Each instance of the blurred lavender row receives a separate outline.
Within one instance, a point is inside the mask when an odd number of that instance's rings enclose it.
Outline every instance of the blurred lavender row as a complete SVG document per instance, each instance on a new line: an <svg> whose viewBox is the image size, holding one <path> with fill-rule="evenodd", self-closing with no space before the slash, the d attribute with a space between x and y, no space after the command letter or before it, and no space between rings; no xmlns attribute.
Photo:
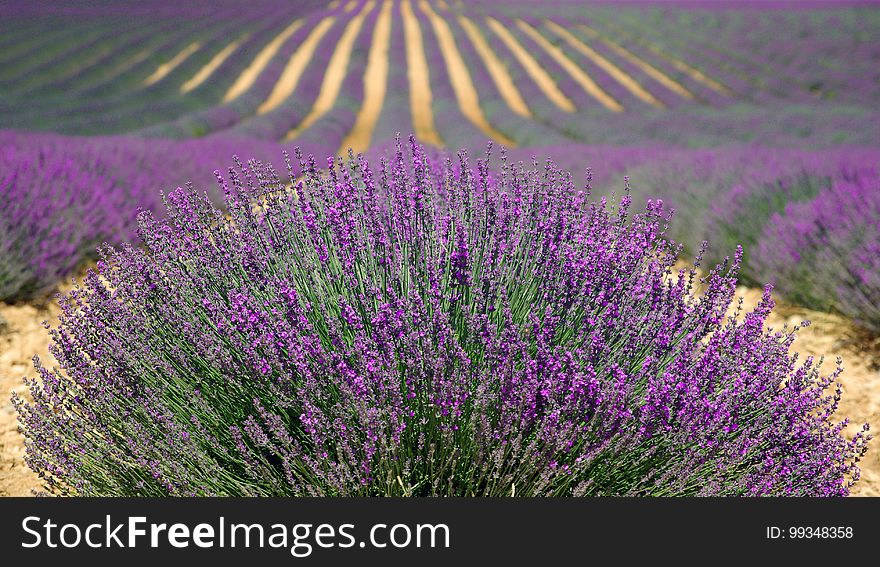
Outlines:
<svg viewBox="0 0 880 567"><path fill-rule="evenodd" d="M75 272L87 260L96 257L96 247L102 243L122 243L136 240L136 216L139 209L155 210L161 206L161 194L191 181L197 188L214 193L215 183L212 170L226 166L237 148L246 147L256 155L278 157L278 144L250 140L245 143L233 137L182 141L145 139L129 137L83 138L0 130L0 301L17 301L41 296L52 289L59 281ZM317 156L326 153L327 148L311 145Z"/></svg>

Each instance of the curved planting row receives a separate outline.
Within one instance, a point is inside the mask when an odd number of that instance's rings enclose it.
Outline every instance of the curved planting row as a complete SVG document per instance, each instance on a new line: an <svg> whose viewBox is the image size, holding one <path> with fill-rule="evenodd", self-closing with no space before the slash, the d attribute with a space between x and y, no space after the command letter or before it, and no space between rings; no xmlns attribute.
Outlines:
<svg viewBox="0 0 880 567"><path fill-rule="evenodd" d="M390 97L403 98L387 87L394 73L384 73L384 83L363 92L385 92L362 112L363 98L349 95L338 112L314 107L328 69L317 62L334 52L351 22L361 22L346 50L361 37L374 37L380 11L391 10L388 45L398 45L398 50L382 49L380 68L392 69L391 58L421 50L411 64L427 63L426 70L406 70L407 82L397 79L399 86L429 85L430 108L414 94L408 102L415 131L423 123L454 130L438 136L427 129L422 138L431 143L468 144L476 135L509 145L556 143L563 137L587 142L614 141L614 114L636 114L640 120L622 119L630 135L642 141L662 141L660 124L742 103L759 112L755 104L802 103L806 115L821 96L835 96L813 85L826 70L834 92L846 90L833 69L845 50L830 50L831 61L818 61L811 71L800 57L797 77L760 31L778 24L789 35L803 33L812 41L818 21L800 13L785 21L765 20L747 12L712 12L688 16L677 10L651 12L629 9L611 11L598 5L585 11L568 6L478 5L462 10L425 1L361 0L325 6L264 2L262 11L249 11L241 16L222 11L207 20L199 10L156 10L157 16L126 30L131 23L99 18L90 26L77 20L74 32L52 31L53 41L32 40L9 55L0 76L0 88L6 95L0 110L0 126L48 128L67 133L138 132L152 136L197 136L229 129L252 136L289 141L320 122L319 128L305 139L332 137L341 146L349 140L388 140L390 132L373 133ZM846 25L855 35L836 34L830 41L873 54L862 24L846 11ZM724 23L738 33L715 34L712 30ZM331 71L348 75L362 73L361 67ZM740 118L733 109L725 124L735 126ZM641 120L659 127L628 127ZM364 60L360 53L348 60L358 64ZM348 117L338 121L329 114L344 114ZM818 127L830 117L815 120Z"/></svg>
<svg viewBox="0 0 880 567"><path fill-rule="evenodd" d="M321 85L313 105L299 123L293 124L283 136L285 142L302 144L305 148L317 143L331 144L339 149L347 135L355 126L358 111L364 99L368 59L376 30L376 24L381 16L383 2L367 2L363 7L352 11L352 19L355 23L345 30L354 41L338 43L321 81Z"/></svg>
<svg viewBox="0 0 880 567"><path fill-rule="evenodd" d="M371 135L371 144L375 145L393 139L398 132L415 133L413 116L414 112L411 103L411 93L420 92L423 97L429 92L415 88L410 83L413 62L408 61L409 42L405 30L402 10L394 9L391 12L391 31L389 43L387 79L384 99L379 116Z"/></svg>
<svg viewBox="0 0 880 567"><path fill-rule="evenodd" d="M339 72L346 73L347 69L338 69L328 78L326 73L334 58L348 54L358 39L359 26L355 19L362 11L346 11L342 6L333 10L316 12L291 24L278 35L250 63L260 71L253 74L251 68L245 69L224 97L226 104L184 117L173 124L157 126L143 131L149 135L193 135L228 130L237 135L280 140L309 117L325 85L338 80ZM349 33L350 45L341 47L337 45L353 24L358 28Z"/></svg>
<svg viewBox="0 0 880 567"><path fill-rule="evenodd" d="M875 169L866 171L841 171L812 198L787 203L782 211L774 213L764 227L751 260L756 275L770 281L778 282L777 287L785 297L796 303L843 313L875 333L880 333L880 174Z"/></svg>
<svg viewBox="0 0 880 567"><path fill-rule="evenodd" d="M247 26L229 21L203 28L192 34L181 33L176 27L174 40L164 46L166 52L176 56L156 66L156 57L148 59L135 70L128 85L134 92L122 90L118 78L113 79L115 93L106 98L92 96L94 91L85 93L82 104L75 107L50 111L43 117L51 121L53 129L64 132L76 132L84 130L93 134L109 131L114 132L141 128L149 124L163 121L212 103L217 95L216 91L209 93L202 92L184 95L180 91L183 84L195 75L205 62L203 46L225 44L231 32L238 34L248 30ZM160 76L161 80L156 81L152 77Z"/></svg>
<svg viewBox="0 0 880 567"><path fill-rule="evenodd" d="M479 28L467 16L463 15L450 23L459 45L462 56L469 70L479 93L479 99L488 120L499 129L522 146L552 145L565 142L566 136L557 129L536 119L517 84L512 79L505 63L500 60ZM500 84L490 71L489 63L497 64L501 70L496 72L504 74ZM485 44L486 52L481 56L475 46ZM505 97L504 88L511 90ZM472 38L470 34L476 34L477 42ZM466 31L470 25L471 33Z"/></svg>
<svg viewBox="0 0 880 567"><path fill-rule="evenodd" d="M2 110L10 114L15 113L13 118L22 122L32 120L37 116L57 121L76 112L91 112L132 98L147 76L157 68L157 54L172 51L182 41L194 34L199 34L202 23L165 21L148 27L144 34L129 34L125 43L96 61L78 66L73 76L46 79L34 91L25 91L3 103ZM29 105L22 104L21 98L32 97Z"/></svg>
<svg viewBox="0 0 880 567"><path fill-rule="evenodd" d="M775 78L784 82L779 86L787 91L787 96L804 98L804 93L828 99L844 98L849 101L877 101L876 82L872 87L871 80L877 77L876 67L870 64L879 51L871 33L878 24L877 12L868 8L838 11L810 11L803 13L745 11L741 13L695 12L689 16L690 21L683 22L681 13L674 20L668 12L660 23L669 31L688 24L698 34L712 28L713 34L702 37L703 45L725 59L736 63L745 71L770 79Z"/></svg>

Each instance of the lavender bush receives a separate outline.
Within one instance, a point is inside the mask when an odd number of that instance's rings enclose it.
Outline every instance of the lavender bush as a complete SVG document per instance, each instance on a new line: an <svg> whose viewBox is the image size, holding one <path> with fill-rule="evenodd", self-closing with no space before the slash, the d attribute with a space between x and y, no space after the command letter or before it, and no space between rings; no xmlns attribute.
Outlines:
<svg viewBox="0 0 880 567"><path fill-rule="evenodd" d="M873 332L880 332L880 178L875 170L874 175L856 172L837 180L828 188L820 192L811 200L791 203L770 218L757 246L752 262L756 272L778 282L778 286L786 298L801 304L844 313Z"/></svg>
<svg viewBox="0 0 880 567"><path fill-rule="evenodd" d="M466 156L434 162L414 142L408 159L399 148L374 171L365 158L332 161L321 171L313 160L300 160L303 176L282 182L270 167L254 160L219 175L229 216L190 187L167 194L167 220L142 212L139 221L144 247L104 248L103 259L76 290L61 298L61 324L51 332L60 369L52 371L35 360L40 377L30 382L33 403L14 398L27 444L27 460L54 493L80 495L802 495L845 495L860 474L856 463L867 447L867 428L848 441L833 417L841 391L826 393L841 369L824 376L810 358L801 364L787 353L794 334L763 329L772 305L769 289L755 312L728 317L740 258L713 271L698 294L695 270L672 272L678 248L663 237L668 215L659 201L632 215L628 195L614 205L574 189L569 176L549 163L529 169L505 161L494 171L486 158L471 169Z"/></svg>

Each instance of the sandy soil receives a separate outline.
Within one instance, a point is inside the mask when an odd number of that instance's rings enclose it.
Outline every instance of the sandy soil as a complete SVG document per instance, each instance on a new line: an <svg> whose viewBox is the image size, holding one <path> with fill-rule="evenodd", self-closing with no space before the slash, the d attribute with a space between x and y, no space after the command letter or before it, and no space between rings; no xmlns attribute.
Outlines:
<svg viewBox="0 0 880 567"><path fill-rule="evenodd" d="M582 54L612 77L632 94L643 101L658 108L663 108L667 106L655 97L622 69L584 43L565 28L548 19L544 24L573 48Z"/></svg>
<svg viewBox="0 0 880 567"><path fill-rule="evenodd" d="M195 74L181 86L180 93L185 94L196 88L206 81L237 49L251 34L247 33L236 40L230 43L220 51L206 64Z"/></svg>
<svg viewBox="0 0 880 567"><path fill-rule="evenodd" d="M499 21L487 15L486 21L490 28L506 46L522 66L531 79L537 84L539 88L556 106L564 111L571 113L577 111L574 103L561 91L556 83L543 67L536 61L509 30Z"/></svg>
<svg viewBox="0 0 880 567"><path fill-rule="evenodd" d="M236 98L248 90L256 81L256 80L287 39L295 33L303 23L301 18L293 22L264 47L250 64L240 75L224 96L223 103L228 102Z"/></svg>
<svg viewBox="0 0 880 567"><path fill-rule="evenodd" d="M295 91L305 70L320 42L335 22L335 16L327 16L319 22L291 57L270 94L257 110L257 114L265 114L277 108Z"/></svg>
<svg viewBox="0 0 880 567"><path fill-rule="evenodd" d="M402 0L400 7L406 41L406 56L413 130L416 137L433 146L443 147L443 143L435 128L432 107L432 94L431 90L428 65L424 51L423 38L420 26L409 0Z"/></svg>
<svg viewBox="0 0 880 567"><path fill-rule="evenodd" d="M726 96L736 96L734 92L724 85L707 76L698 69L689 65L683 61L669 54L658 46L643 39L633 35L622 28L610 22L605 22L608 28L621 37L631 40L646 48L654 54L668 62L679 71L689 76L693 79L714 90ZM584 25L580 27L589 29L598 36L600 34Z"/></svg>
<svg viewBox="0 0 880 567"><path fill-rule="evenodd" d="M457 46L456 41L446 20L438 15L425 0L421 0L419 6L431 22L440 50L445 61L449 79L456 96L460 112L488 137L507 147L515 147L516 143L506 135L496 129L491 125L481 109L477 91Z"/></svg>
<svg viewBox="0 0 880 567"><path fill-rule="evenodd" d="M21 379L25 376L34 376L32 357L37 353L46 364L55 363L48 351L48 335L41 322L48 321L52 324L57 323L59 308L54 302L41 307L26 305L6 305L0 302L0 496L26 496L40 487L39 479L24 463L24 450L23 438L18 431L16 414L10 399L13 390L21 395L28 393Z"/></svg>
<svg viewBox="0 0 880 567"><path fill-rule="evenodd" d="M457 18L460 24L470 39L473 46L485 65L496 87L512 112L527 118L532 118L533 116L508 71L507 67L492 49L477 25L463 14L459 14Z"/></svg>
<svg viewBox="0 0 880 567"><path fill-rule="evenodd" d="M523 20L518 19L516 23L518 27L545 51L556 63L560 65L575 82L579 84L584 91L606 108L614 112L621 112L625 109L620 103L603 89L582 69L573 62L560 48L549 41L537 30Z"/></svg>
<svg viewBox="0 0 880 567"><path fill-rule="evenodd" d="M654 79L662 84L667 88L685 98L691 100L695 98L693 94L682 85L652 65L641 59L631 52L623 47L607 39L600 35L594 30L581 23L578 27L592 39L597 39L603 43L610 49Z"/></svg>
<svg viewBox="0 0 880 567"><path fill-rule="evenodd" d="M792 349L804 356L825 357L824 369L828 372L832 371L837 357L842 357L844 370L840 378L843 394L838 413L839 417L849 417L851 422L849 430L850 434L857 432L865 422L871 424L875 437L880 423L880 339L868 337L847 319L831 314L812 311L779 302L767 322L768 326L779 330L786 322L790 327L809 319L811 324L799 332ZM875 439L869 443L869 450L860 466L862 470L861 480L852 491L855 496L880 496L880 441ZM746 308L754 307L762 297L762 290L740 288L737 293L744 297Z"/></svg>
<svg viewBox="0 0 880 567"><path fill-rule="evenodd" d="M23 440L17 429L16 416L8 397L13 390L21 394L27 392L20 378L34 374L31 359L36 352L48 363L53 360L48 353L48 337L40 322L45 320L56 324L59 308L52 302L41 308L30 305L7 305L0 303L0 496L27 495L39 487L39 478L25 466ZM876 426L880 423L880 339L868 339L847 320L837 316L810 311L782 303L778 304L768 324L778 329L784 323L795 325L808 318L812 325L800 331L794 348L803 355L825 356L829 372L837 356L843 356L845 369L841 379L844 390L840 414L851 417L853 433L866 421ZM874 441L872 447L862 464L862 479L853 494L863 496L880 496L880 450ZM743 296L747 307L754 306L762 296L760 290L741 288L737 292Z"/></svg>
<svg viewBox="0 0 880 567"><path fill-rule="evenodd" d="M364 152L369 148L375 126L380 116L385 98L389 68L389 50L391 37L392 5L391 0L385 0L382 5L381 11L375 26L367 65L363 76L364 86L364 95L362 104L353 127L340 146L340 153L350 148L356 153Z"/></svg>
<svg viewBox="0 0 880 567"><path fill-rule="evenodd" d="M334 51L326 68L321 88L310 112L297 126L289 131L283 141L288 142L295 139L315 122L333 108L339 95L346 76L349 63L355 44L365 20L372 11L376 4L376 0L368 0L361 10L350 19L337 43Z"/></svg>
<svg viewBox="0 0 880 567"><path fill-rule="evenodd" d="M164 78L194 53L201 48L201 42L193 42L168 61L160 65L153 74L146 78L143 85L150 86L158 82Z"/></svg>

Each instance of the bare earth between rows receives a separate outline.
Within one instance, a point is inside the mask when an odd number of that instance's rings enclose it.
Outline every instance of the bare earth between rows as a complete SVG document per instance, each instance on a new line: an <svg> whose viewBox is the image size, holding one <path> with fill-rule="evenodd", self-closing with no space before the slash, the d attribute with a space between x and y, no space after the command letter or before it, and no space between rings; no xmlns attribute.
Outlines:
<svg viewBox="0 0 880 567"><path fill-rule="evenodd" d="M56 324L59 309L56 303L50 302L44 306L0 304L0 496L27 496L40 488L39 478L24 464L25 449L22 435L18 432L16 415L9 398L12 391L27 394L21 377L33 375L32 357L35 353L50 365L55 361L48 352L49 337L41 323L45 320ZM799 332L793 348L803 356L826 357L825 370L830 372L838 355L843 358L845 370L840 379L844 392L838 416L848 416L852 423L850 433L854 433L866 421L876 426L880 421L880 341L867 339L849 320L835 315L811 311L779 302L768 320L770 326L780 328L785 322L792 326L808 318L812 324ZM873 441L869 452L861 463L862 478L852 493L858 496L880 496L880 451ZM737 294L744 297L746 308L754 307L761 298L761 290L740 287Z"/></svg>

